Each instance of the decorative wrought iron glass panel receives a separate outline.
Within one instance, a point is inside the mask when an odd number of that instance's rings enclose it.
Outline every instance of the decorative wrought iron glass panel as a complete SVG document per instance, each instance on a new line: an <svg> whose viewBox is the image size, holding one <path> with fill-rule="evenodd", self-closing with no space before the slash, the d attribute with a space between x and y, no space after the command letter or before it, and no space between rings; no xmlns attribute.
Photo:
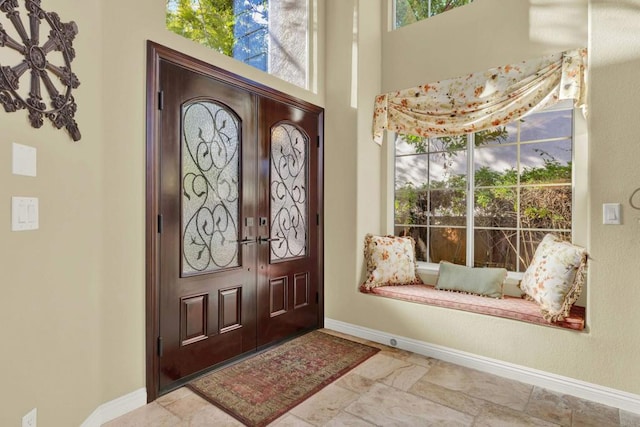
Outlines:
<svg viewBox="0 0 640 427"><path fill-rule="evenodd" d="M232 111L218 103L206 101L199 101L183 105L182 112L182 242L182 274L206 273L239 265L238 246L240 208L239 203L239 174L240 122Z"/></svg>
<svg viewBox="0 0 640 427"><path fill-rule="evenodd" d="M307 239L308 207L307 203L308 173L308 137L292 124L280 124L272 129L271 135L270 208L271 240L270 261L275 262L307 255Z"/></svg>

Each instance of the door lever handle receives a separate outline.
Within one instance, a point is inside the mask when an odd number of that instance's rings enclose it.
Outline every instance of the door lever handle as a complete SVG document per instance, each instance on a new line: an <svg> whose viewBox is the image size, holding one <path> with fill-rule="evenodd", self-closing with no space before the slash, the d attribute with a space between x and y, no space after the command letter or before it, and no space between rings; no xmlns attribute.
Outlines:
<svg viewBox="0 0 640 427"><path fill-rule="evenodd" d="M237 242L241 245L253 244L258 242L257 241L256 239L246 238Z"/></svg>
<svg viewBox="0 0 640 427"><path fill-rule="evenodd" d="M259 237L259 243L261 244L271 242L276 242L282 240L279 238L273 238L263 237Z"/></svg>

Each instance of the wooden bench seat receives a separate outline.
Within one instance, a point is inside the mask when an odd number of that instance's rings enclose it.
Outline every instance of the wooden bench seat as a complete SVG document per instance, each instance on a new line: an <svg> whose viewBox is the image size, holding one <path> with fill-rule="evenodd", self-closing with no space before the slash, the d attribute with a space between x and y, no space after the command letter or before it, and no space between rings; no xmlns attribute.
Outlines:
<svg viewBox="0 0 640 427"><path fill-rule="evenodd" d="M538 324L582 331L585 325L585 307L573 306L569 317L560 322L549 323L542 317L539 307L536 302L516 297L506 296L502 299L497 299L435 289L433 285L405 285L401 286L384 286L371 289L367 293L379 296L436 306L450 308L511 319Z"/></svg>

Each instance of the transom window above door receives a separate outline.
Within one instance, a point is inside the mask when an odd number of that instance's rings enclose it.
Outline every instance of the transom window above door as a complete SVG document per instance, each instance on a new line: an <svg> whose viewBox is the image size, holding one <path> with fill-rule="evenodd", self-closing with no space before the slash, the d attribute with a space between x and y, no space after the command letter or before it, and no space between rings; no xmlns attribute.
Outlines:
<svg viewBox="0 0 640 427"><path fill-rule="evenodd" d="M310 5L313 0L294 0L285 2L276 0L166 0L166 26L169 30L298 86L308 89L310 85L309 70L310 50Z"/></svg>
<svg viewBox="0 0 640 427"><path fill-rule="evenodd" d="M473 0L394 0L394 28L400 28L439 14L443 13L457 7L470 4Z"/></svg>

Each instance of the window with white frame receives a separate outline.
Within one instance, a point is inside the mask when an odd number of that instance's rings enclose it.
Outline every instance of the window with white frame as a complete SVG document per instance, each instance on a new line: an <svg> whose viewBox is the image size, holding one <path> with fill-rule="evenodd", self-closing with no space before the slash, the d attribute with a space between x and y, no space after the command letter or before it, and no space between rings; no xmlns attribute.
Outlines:
<svg viewBox="0 0 640 427"><path fill-rule="evenodd" d="M294 0L285 2L273 0L166 0L166 26L168 30L200 43L210 48L303 88L310 88L309 76L310 26L311 0Z"/></svg>
<svg viewBox="0 0 640 427"><path fill-rule="evenodd" d="M452 9L461 6L471 3L474 0L394 0L394 28L400 28Z"/></svg>
<svg viewBox="0 0 640 427"><path fill-rule="evenodd" d="M571 240L574 220L574 110L570 104L563 103L546 110L530 114L505 126L468 135L434 138L424 138L396 134L395 147L395 171L394 226L396 235L410 235L416 240L417 260L435 263L443 260L470 266L499 266L515 272L522 272L527 268L538 244L546 233L553 233L566 240Z"/></svg>

